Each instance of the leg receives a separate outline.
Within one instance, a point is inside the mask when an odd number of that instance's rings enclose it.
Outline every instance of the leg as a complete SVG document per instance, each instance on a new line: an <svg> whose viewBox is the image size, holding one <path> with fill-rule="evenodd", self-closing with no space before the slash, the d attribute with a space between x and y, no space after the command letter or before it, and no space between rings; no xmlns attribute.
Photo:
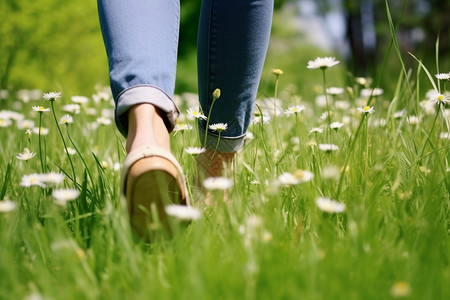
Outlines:
<svg viewBox="0 0 450 300"><path fill-rule="evenodd" d="M204 112L208 112L212 101L212 92L218 87L221 91L221 97L215 102L209 123L228 123L228 129L221 134L217 149L220 155L212 155L217 144L218 136L213 132L208 132L205 127L207 122L199 121L201 135L207 133L208 137L206 145L209 150L204 154L199 156L200 167L204 168L208 176L215 176L220 175L222 161L231 162L234 153L243 146L244 138L252 117L254 104L268 45L270 33L273 9L273 1L269 0L203 0L199 28L198 51L198 67L199 95L200 103ZM202 161L209 161L208 156L213 158L212 162L205 165ZM215 169L211 166L220 166ZM207 170L209 165L212 170Z"/></svg>
<svg viewBox="0 0 450 300"><path fill-rule="evenodd" d="M116 123L118 128L124 136L127 136L129 123L128 116L132 107L141 103L149 103L156 107L169 132L173 129L174 121L178 114L178 110L171 99L174 91L179 27L179 0L136 0L131 3L120 0L98 0L99 15L101 27L109 62L111 88L116 104ZM133 141L128 143L133 146Z"/></svg>
<svg viewBox="0 0 450 300"><path fill-rule="evenodd" d="M121 194L126 196L131 225L136 233L141 237L148 238L149 230L160 224L170 232L165 206L170 203L188 204L188 196L181 168L175 158L170 152L169 133L173 128L178 111L171 98L174 92L179 22L179 0L135 0L131 2L119 0L98 0L100 21L109 63L111 87L116 105L115 119L119 130L127 139L126 149L128 153L124 163L121 179Z"/></svg>

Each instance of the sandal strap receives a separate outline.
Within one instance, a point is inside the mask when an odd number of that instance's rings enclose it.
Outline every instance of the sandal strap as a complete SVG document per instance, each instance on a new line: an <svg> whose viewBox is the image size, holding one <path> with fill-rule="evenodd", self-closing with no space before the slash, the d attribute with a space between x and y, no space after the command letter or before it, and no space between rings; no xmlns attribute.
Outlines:
<svg viewBox="0 0 450 300"><path fill-rule="evenodd" d="M171 162L177 169L183 181L184 187L187 193L185 182L185 178L181 167L177 160L170 151L167 151L166 149L156 146L141 146L127 154L123 164L121 175L120 185L121 189L121 195L125 189L125 186L127 178L128 172L131 166L139 160L143 158L149 157L153 157L155 156L164 158ZM190 201L187 199L188 203ZM188 197L188 194L185 195Z"/></svg>

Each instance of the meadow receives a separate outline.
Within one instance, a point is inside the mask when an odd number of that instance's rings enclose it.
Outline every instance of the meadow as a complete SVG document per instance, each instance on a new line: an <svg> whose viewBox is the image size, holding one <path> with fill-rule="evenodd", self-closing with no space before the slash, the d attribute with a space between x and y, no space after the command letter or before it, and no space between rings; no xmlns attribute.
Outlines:
<svg viewBox="0 0 450 300"><path fill-rule="evenodd" d="M375 78L349 76L348 81L335 77L334 69L343 64L333 57L309 57L309 63L297 68L320 79L311 88L315 95L314 99L305 99L284 81L288 74L279 69L265 70L272 83L262 86L244 148L238 152L225 185L212 187L208 194L213 205L205 205L205 196L195 188L196 156L186 151L190 147L200 147L195 118L188 116L188 110L198 107L197 94L183 93L174 97L182 113L172 136L172 150L184 169L196 214L190 222L185 215L172 216L173 237L167 239L156 229L152 243L135 240L131 232L126 211L119 194L120 168L125 155L124 139L114 127L112 99L108 87L96 86L92 95L72 94L35 90L2 91L0 95L0 273L0 299L392 299L450 299L450 150L449 68L439 72L439 56L437 52L437 66L424 66L418 58L414 69L399 68L389 89L379 86L380 78L386 76L382 64ZM393 50L399 51L393 38Z"/></svg>

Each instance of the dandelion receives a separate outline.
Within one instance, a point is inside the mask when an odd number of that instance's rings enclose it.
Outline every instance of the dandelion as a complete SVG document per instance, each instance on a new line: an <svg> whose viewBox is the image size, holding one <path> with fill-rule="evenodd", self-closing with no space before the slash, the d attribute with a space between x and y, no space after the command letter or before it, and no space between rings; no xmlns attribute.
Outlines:
<svg viewBox="0 0 450 300"><path fill-rule="evenodd" d="M70 115L67 114L63 116L60 119L60 123L62 124L66 124L66 125L70 124L74 122L73 119L74 118Z"/></svg>
<svg viewBox="0 0 450 300"><path fill-rule="evenodd" d="M200 147L188 147L184 149L185 152L192 155L197 155L205 152L206 150L206 148Z"/></svg>
<svg viewBox="0 0 450 300"><path fill-rule="evenodd" d="M31 174L23 175L21 179L20 186L28 187L35 186L45 187L45 185L42 179L43 179L42 174L34 173Z"/></svg>
<svg viewBox="0 0 450 300"><path fill-rule="evenodd" d="M225 190L229 189L233 186L233 182L229 179L225 177L208 177L210 178L206 178L203 182L203 186L208 190Z"/></svg>
<svg viewBox="0 0 450 300"><path fill-rule="evenodd" d="M310 129L308 133L308 135L312 134L313 133L323 133L323 129L318 127L313 127L315 128Z"/></svg>
<svg viewBox="0 0 450 300"><path fill-rule="evenodd" d="M172 216L181 220L197 220L201 218L201 211L198 209L190 206L180 205L170 204L172 205L166 205L165 210L168 215Z"/></svg>
<svg viewBox="0 0 450 300"><path fill-rule="evenodd" d="M284 114L288 117L289 117L294 114L296 114L304 110L305 108L305 106L295 105L290 107L286 110L285 110Z"/></svg>
<svg viewBox="0 0 450 300"><path fill-rule="evenodd" d="M440 73L435 75L435 77L439 80L450 80L450 72L448 73Z"/></svg>
<svg viewBox="0 0 450 300"><path fill-rule="evenodd" d="M16 203L8 199L4 199L3 201L0 201L0 213L6 213L15 210L17 205L16 204Z"/></svg>
<svg viewBox="0 0 450 300"><path fill-rule="evenodd" d="M340 149L339 148L337 145L333 144L319 144L318 147L321 151L328 152L336 151Z"/></svg>
<svg viewBox="0 0 450 300"><path fill-rule="evenodd" d="M344 124L345 123L337 122L333 122L330 124L330 128L333 129L337 130L337 129L341 128Z"/></svg>
<svg viewBox="0 0 450 300"><path fill-rule="evenodd" d="M32 109L33 111L41 113L50 111L50 108L45 108L41 106L33 106Z"/></svg>
<svg viewBox="0 0 450 300"><path fill-rule="evenodd" d="M318 208L324 212L331 213L340 213L345 211L345 204L336 201L329 198L321 197L320 197L316 199L316 204Z"/></svg>
<svg viewBox="0 0 450 300"><path fill-rule="evenodd" d="M365 106L363 107L359 107L357 108L359 112L360 111L363 114L368 114L366 113L373 114L375 112L374 107L375 106L369 107L371 106Z"/></svg>
<svg viewBox="0 0 450 300"><path fill-rule="evenodd" d="M43 98L48 101L54 101L59 98L61 97L61 93L59 92L48 92L43 94Z"/></svg>
<svg viewBox="0 0 450 300"><path fill-rule="evenodd" d="M79 104L67 104L62 107L62 110L73 114L79 114L81 110L81 108Z"/></svg>
<svg viewBox="0 0 450 300"><path fill-rule="evenodd" d="M200 112L199 108L188 108L187 113L187 117L190 119L201 119L205 120L207 119L205 115Z"/></svg>
<svg viewBox="0 0 450 300"><path fill-rule="evenodd" d="M308 62L307 68L310 69L325 69L336 65L340 62L333 57L328 57L320 58L322 57L317 57L315 60L311 61Z"/></svg>
<svg viewBox="0 0 450 300"><path fill-rule="evenodd" d="M55 200L55 203L62 206L65 206L69 200L70 201L75 200L80 195L80 191L76 189L56 189L52 191L52 195Z"/></svg>
<svg viewBox="0 0 450 300"><path fill-rule="evenodd" d="M214 131L218 131L219 133L223 131L227 130L228 126L227 123L214 123L216 124L209 125L209 129L213 130Z"/></svg>
<svg viewBox="0 0 450 300"><path fill-rule="evenodd" d="M111 119L103 117L99 117L98 119L97 117L97 123L100 125L105 125L103 126L111 125L112 123Z"/></svg>
<svg viewBox="0 0 450 300"><path fill-rule="evenodd" d="M396 298L405 297L409 296L411 293L411 288L408 282L400 281L398 281L393 284L390 291L392 297Z"/></svg>
<svg viewBox="0 0 450 300"><path fill-rule="evenodd" d="M33 152L31 152L28 148L24 148L24 152L23 153L19 153L16 157L20 160L24 160L24 161L28 160L32 158L37 154Z"/></svg>

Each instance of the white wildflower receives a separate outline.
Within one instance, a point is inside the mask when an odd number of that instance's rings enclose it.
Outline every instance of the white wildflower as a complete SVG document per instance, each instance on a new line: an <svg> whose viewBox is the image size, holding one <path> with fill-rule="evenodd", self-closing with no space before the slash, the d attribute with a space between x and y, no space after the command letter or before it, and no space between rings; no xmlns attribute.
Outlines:
<svg viewBox="0 0 450 300"><path fill-rule="evenodd" d="M316 59L308 62L307 68L310 69L325 69L336 65L340 62L333 57L326 57L320 58L322 57L317 57Z"/></svg>
<svg viewBox="0 0 450 300"><path fill-rule="evenodd" d="M321 210L328 213L340 213L345 211L345 204L336 201L329 198L320 197L316 199L316 204L320 210Z"/></svg>
<svg viewBox="0 0 450 300"><path fill-rule="evenodd" d="M233 185L233 181L225 177L208 177L210 178L206 178L203 182L203 186L208 190L225 190L230 189Z"/></svg>
<svg viewBox="0 0 450 300"><path fill-rule="evenodd" d="M168 215L172 216L181 220L196 220L200 219L202 214L200 210L196 208L191 206L179 205L172 204L165 207L165 210Z"/></svg>

